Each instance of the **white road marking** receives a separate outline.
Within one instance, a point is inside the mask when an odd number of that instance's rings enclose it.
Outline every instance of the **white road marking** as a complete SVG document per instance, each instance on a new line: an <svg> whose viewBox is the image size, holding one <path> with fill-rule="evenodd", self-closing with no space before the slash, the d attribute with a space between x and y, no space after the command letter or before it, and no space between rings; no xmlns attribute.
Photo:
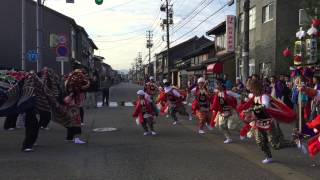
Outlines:
<svg viewBox="0 0 320 180"><path fill-rule="evenodd" d="M125 102L125 106L128 107L133 107L135 105L131 102Z"/></svg>
<svg viewBox="0 0 320 180"><path fill-rule="evenodd" d="M116 102L110 102L109 105L109 107L118 107L118 103Z"/></svg>

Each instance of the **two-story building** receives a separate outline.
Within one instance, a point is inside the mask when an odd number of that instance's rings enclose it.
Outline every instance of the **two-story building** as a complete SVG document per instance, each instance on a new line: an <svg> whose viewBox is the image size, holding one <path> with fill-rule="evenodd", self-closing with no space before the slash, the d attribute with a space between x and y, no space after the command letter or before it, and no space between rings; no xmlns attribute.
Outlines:
<svg viewBox="0 0 320 180"><path fill-rule="evenodd" d="M67 73L71 71L73 67L78 67L77 64L82 66L89 67L83 59L82 52L88 53L88 57L93 56L94 49L97 49L96 45L89 38L83 27L79 28L80 26L76 24L75 20L56 11L44 6L41 6L41 15L40 17L42 29L41 28L42 36L42 56L41 67L48 67L53 69L59 73ZM0 66L9 68L22 69L22 56L26 57L26 54L22 55L22 50L21 43L22 45L21 5L22 0L3 0L0 9L0 22L5 22L5 25L1 26L0 31L0 38L3 43L0 44L0 48L4 53L0 53ZM36 2L32 0L25 0L26 4L25 15L26 53L30 51L35 51L37 43L36 24ZM57 49L60 45L64 46L67 51L65 56L68 61L64 63L63 70L62 69L61 62L57 61L58 54ZM29 61L27 57L25 63L26 70L37 70L37 63L33 61Z"/></svg>
<svg viewBox="0 0 320 180"><path fill-rule="evenodd" d="M207 70L205 62L207 61L214 56L214 50L215 50L213 41L212 41L205 43L193 51L185 55L181 60L177 61L175 65L178 69L178 86L182 88L186 88L188 82L193 76L198 77L199 77L203 76L207 74Z"/></svg>
<svg viewBox="0 0 320 180"><path fill-rule="evenodd" d="M285 60L282 56L282 52L288 45L291 42L299 28L299 11L302 7L302 0L251 0L249 15L249 27L250 31L249 42L250 49L249 56L249 75L256 74L263 76L277 75L282 74L289 73L289 67L292 62ZM237 29L236 56L237 64L237 75L241 76L243 67L242 59L244 28L244 12L243 10L244 0L237 0L236 5L236 9L238 18Z"/></svg>
<svg viewBox="0 0 320 180"><path fill-rule="evenodd" d="M230 80L235 81L236 77L236 71L235 48L235 16L230 15L226 17L226 21L222 22L210 30L206 34L209 36L213 36L215 44L215 51L214 57L209 58L208 60L204 62L207 66L207 75L211 78L221 77L226 74Z"/></svg>
<svg viewBox="0 0 320 180"><path fill-rule="evenodd" d="M169 54L170 58L170 62L168 62L166 53L168 52L166 50L156 54L157 75L159 75L157 72L162 73L160 79L171 77L172 83L174 85L178 85L178 69L175 65L178 61L182 60L186 55L200 47L202 45L206 43L211 42L209 39L203 36L199 38L199 37L196 36L192 38L177 45L170 48ZM168 66L170 66L170 72L168 72Z"/></svg>

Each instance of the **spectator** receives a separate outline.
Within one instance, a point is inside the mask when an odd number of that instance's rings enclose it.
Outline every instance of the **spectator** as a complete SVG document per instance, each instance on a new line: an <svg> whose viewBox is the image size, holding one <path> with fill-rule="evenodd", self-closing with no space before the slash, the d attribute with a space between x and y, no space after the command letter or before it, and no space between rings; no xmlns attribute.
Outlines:
<svg viewBox="0 0 320 180"><path fill-rule="evenodd" d="M242 82L240 77L237 77L236 80L236 88L237 92L243 92L245 88L243 83Z"/></svg>
<svg viewBox="0 0 320 180"><path fill-rule="evenodd" d="M266 76L263 80L263 86L265 95L266 94L271 95L272 90L271 85L271 83L267 77Z"/></svg>
<svg viewBox="0 0 320 180"><path fill-rule="evenodd" d="M256 80L260 81L260 77L256 74L253 74L252 76L252 80Z"/></svg>
<svg viewBox="0 0 320 180"><path fill-rule="evenodd" d="M96 75L92 75L94 76L90 79L90 86L87 91L87 108L92 108L93 106L93 108L97 107L96 98L96 93L98 89L98 83Z"/></svg>
<svg viewBox="0 0 320 180"><path fill-rule="evenodd" d="M224 78L223 79L224 85L226 88L226 90L231 90L233 86L233 85L232 81L228 79L228 75L226 74L224 74Z"/></svg>
<svg viewBox="0 0 320 180"><path fill-rule="evenodd" d="M316 76L314 76L312 80L313 81L314 89L316 90L320 90L320 77Z"/></svg>
<svg viewBox="0 0 320 180"><path fill-rule="evenodd" d="M102 97L102 101L104 107L106 105L109 106L109 89L111 86L111 79L108 77L107 76L105 80L101 82Z"/></svg>

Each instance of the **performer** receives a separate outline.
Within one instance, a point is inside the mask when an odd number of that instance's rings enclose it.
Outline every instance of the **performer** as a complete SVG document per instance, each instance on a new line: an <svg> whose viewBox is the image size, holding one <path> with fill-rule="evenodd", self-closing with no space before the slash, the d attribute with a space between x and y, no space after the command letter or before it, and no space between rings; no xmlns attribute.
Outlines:
<svg viewBox="0 0 320 180"><path fill-rule="evenodd" d="M88 78L83 70L78 69L71 73L65 83L65 88L68 95L64 98L64 102L67 106L67 108L72 119L72 124L68 127L67 128L67 141L72 141L76 144L85 144L86 142L81 140L78 136L82 134L81 127L81 119L83 115L80 109L81 109L85 100L85 91L89 86L89 82Z"/></svg>
<svg viewBox="0 0 320 180"><path fill-rule="evenodd" d="M156 97L158 92L158 88L155 82L153 77L152 76L149 78L149 82L146 83L144 89L144 91L147 97L147 99L149 99L151 103L153 109L157 117L159 115L158 110L156 104Z"/></svg>
<svg viewBox="0 0 320 180"><path fill-rule="evenodd" d="M137 91L138 99L136 103L135 112L133 113L133 117L136 118L138 118L139 122L139 124L141 124L144 130L144 131L143 135L146 136L150 134L154 136L158 134L154 131L154 122L153 117L155 114L154 112L150 101L146 99L145 95L146 95L144 91L142 90ZM150 130L152 132L149 132L149 128Z"/></svg>
<svg viewBox="0 0 320 180"><path fill-rule="evenodd" d="M217 80L216 86L217 85L216 93L213 98L212 109L214 114L213 115L211 122L211 126L215 127L216 122L224 134L226 139L223 143L227 144L232 142L231 135L228 128L228 123L229 119L232 115L234 113L233 109L235 109L237 105L237 99L235 98L240 98L240 95L231 91L227 91L224 86L222 80Z"/></svg>
<svg viewBox="0 0 320 180"><path fill-rule="evenodd" d="M176 113L179 113L181 115L190 117L189 118L189 120L192 120L192 116L187 113L185 108L183 104L183 102L186 97L182 96L182 95L177 89L172 87L170 83L165 78L163 81L165 88L164 87L165 93L165 94L160 100L168 103L168 108L169 114L173 119L174 120L173 125L175 125L178 123L178 119L176 115Z"/></svg>
<svg viewBox="0 0 320 180"><path fill-rule="evenodd" d="M309 140L308 144L308 148L310 156L314 158L320 151L320 120L320 116L318 116L311 122L307 123L307 125L311 130L312 128L315 134L316 132L316 135L312 138Z"/></svg>
<svg viewBox="0 0 320 180"><path fill-rule="evenodd" d="M250 122L250 124L254 129L254 133L256 142L261 149L265 155L265 159L261 162L265 164L273 162L271 151L267 143L272 142L273 138L272 128L274 128L274 120L280 120L284 122L289 123L294 121L296 117L296 113L283 103L277 100L272 98L268 95L263 93L263 89L262 85L259 81L255 80L250 83L250 89L254 96L246 103L242 105L238 108L238 111L241 112L241 118L247 122Z"/></svg>
<svg viewBox="0 0 320 180"><path fill-rule="evenodd" d="M201 134L205 134L204 127L206 125L210 131L213 128L209 125L210 123L210 104L212 100L211 99L212 97L208 89L205 85L205 79L202 77L198 79L198 86L194 88L191 91L193 95L194 93L195 98L192 104L192 108L193 112L197 117L199 121L199 128L198 133Z"/></svg>
<svg viewBox="0 0 320 180"><path fill-rule="evenodd" d="M152 98L153 99L155 99L155 95L156 96L158 92L158 88L154 80L154 78L152 75L149 79L149 82L146 83L144 88L144 92L149 94Z"/></svg>
<svg viewBox="0 0 320 180"><path fill-rule="evenodd" d="M161 115L165 115L168 114L168 105L166 101L164 101L165 97L165 92L163 88L161 87L159 87L159 95L157 99L157 100L156 104L157 103L159 108L157 109L160 109L160 113Z"/></svg>

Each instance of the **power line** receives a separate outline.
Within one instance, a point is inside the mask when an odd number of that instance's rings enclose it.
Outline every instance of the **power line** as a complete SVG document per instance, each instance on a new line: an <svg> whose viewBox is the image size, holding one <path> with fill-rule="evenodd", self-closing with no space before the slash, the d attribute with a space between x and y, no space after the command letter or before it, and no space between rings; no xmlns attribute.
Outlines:
<svg viewBox="0 0 320 180"><path fill-rule="evenodd" d="M121 41L134 40L141 39L144 37L138 36L133 36L135 37L126 38L126 39L112 40L95 40L95 42L105 43L112 42L117 42Z"/></svg>
<svg viewBox="0 0 320 180"><path fill-rule="evenodd" d="M181 36L175 40L171 42L173 43L177 41L182 38L188 34L192 32L196 29L202 24L210 18L222 10L227 6L229 5L227 4L226 4L220 8L212 14L199 23L199 24L189 31L185 33Z"/></svg>
<svg viewBox="0 0 320 180"><path fill-rule="evenodd" d="M189 13L178 23L173 27L173 29L178 26L182 23L183 23L184 19L185 20L195 12L199 7L203 5L203 3L207 0L202 0L196 7L195 9L194 9Z"/></svg>
<svg viewBox="0 0 320 180"><path fill-rule="evenodd" d="M110 7L96 11L94 11L87 13L79 15L76 17L86 16L98 13L103 12L107 10L110 10L115 8L122 7L133 2L133 1L137 1L135 0L130 0L128 1L123 3Z"/></svg>
<svg viewBox="0 0 320 180"><path fill-rule="evenodd" d="M145 29L147 28L141 28L143 29L138 29L133 31L127 32L116 34L98 34L94 36L98 38L103 37L116 36L120 36L133 33L142 32L140 33L145 32Z"/></svg>
<svg viewBox="0 0 320 180"><path fill-rule="evenodd" d="M205 5L202 9L195 14L187 21L181 26L177 29L174 30L173 33L177 32L179 30L183 27L193 19L207 7L214 1L216 0L211 0L210 2Z"/></svg>

